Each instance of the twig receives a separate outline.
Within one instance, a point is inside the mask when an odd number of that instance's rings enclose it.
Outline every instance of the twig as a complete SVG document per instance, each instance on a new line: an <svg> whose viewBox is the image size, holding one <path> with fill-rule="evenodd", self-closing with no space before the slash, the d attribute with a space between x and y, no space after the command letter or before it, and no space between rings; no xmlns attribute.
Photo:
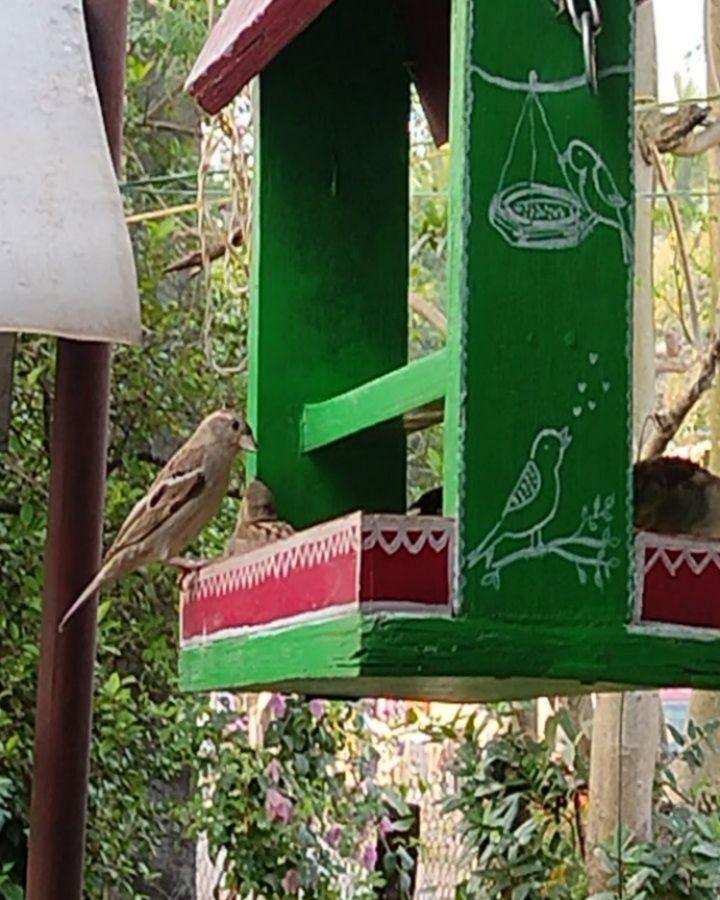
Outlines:
<svg viewBox="0 0 720 900"><path fill-rule="evenodd" d="M678 207L674 197L670 196L670 183L664 166L656 146L651 145L649 149L662 187L666 194L678 241L685 278L688 297L688 302L695 346L701 350L702 344L699 317L686 240Z"/></svg>
<svg viewBox="0 0 720 900"><path fill-rule="evenodd" d="M162 218L168 216L197 211L197 202L187 203L169 207L165 207L140 213L136 213L126 216L126 223L130 224L134 223ZM207 203L211 206L218 206L231 201L230 196L214 199Z"/></svg>
<svg viewBox="0 0 720 900"><path fill-rule="evenodd" d="M447 318L441 310L433 303L421 295L415 292L410 292L408 296L408 300L410 308L432 325L446 337L448 328Z"/></svg>
<svg viewBox="0 0 720 900"><path fill-rule="evenodd" d="M197 137L199 130L199 122L197 127L191 127L170 121L154 120L147 120L142 123L142 127L153 129L159 131L166 131L180 134L192 137Z"/></svg>
<svg viewBox="0 0 720 900"><path fill-rule="evenodd" d="M708 351L704 356L697 376L690 386L675 402L666 413L659 413L654 416L657 431L654 437L649 442L645 457L650 458L661 455L675 436L689 413L704 394L712 386L720 358L720 335L716 335Z"/></svg>
<svg viewBox="0 0 720 900"><path fill-rule="evenodd" d="M699 132L688 135L680 144L673 148L672 153L678 156L685 157L701 155L719 144L720 144L720 123L716 122Z"/></svg>
<svg viewBox="0 0 720 900"><path fill-rule="evenodd" d="M201 250L188 254L167 266L164 271L166 274L187 269L193 268L198 270L193 275L202 270L204 266L203 254ZM214 261L222 257L226 254L229 244L233 247L239 246L243 240L243 232L241 228L237 228L230 236L229 241L225 241L214 244L207 248L206 257L208 262Z"/></svg>

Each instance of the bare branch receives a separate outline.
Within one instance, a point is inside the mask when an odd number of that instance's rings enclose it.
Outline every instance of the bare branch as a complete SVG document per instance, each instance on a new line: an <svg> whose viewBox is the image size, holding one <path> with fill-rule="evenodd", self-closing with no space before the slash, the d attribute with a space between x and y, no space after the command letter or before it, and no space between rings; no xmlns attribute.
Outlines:
<svg viewBox="0 0 720 900"><path fill-rule="evenodd" d="M408 298L410 308L432 325L446 337L448 328L447 318L443 312L434 304L423 296L415 292L410 292Z"/></svg>
<svg viewBox="0 0 720 900"><path fill-rule="evenodd" d="M703 358L697 376L684 393L675 401L667 412L655 414L654 420L657 428L657 432L649 443L644 457L649 458L661 455L677 433L689 413L700 399L712 386L720 359L720 335L716 335L708 351Z"/></svg>
<svg viewBox="0 0 720 900"><path fill-rule="evenodd" d="M688 296L688 303L694 343L697 349L701 349L702 343L699 314L691 270L688 250L679 210L675 199L670 193L670 182L656 145L650 145L649 150L669 206L677 237L686 284L686 288Z"/></svg>
<svg viewBox="0 0 720 900"><path fill-rule="evenodd" d="M639 146L644 160L649 166L652 162L652 147L656 146L660 153L678 152L677 148L682 146L692 135L696 127L706 122L709 112L708 108L693 104L679 108L669 113L655 107L647 109L639 108L637 114L638 119L637 132Z"/></svg>
<svg viewBox="0 0 720 900"><path fill-rule="evenodd" d="M198 250L183 257L172 263L164 269L165 274L188 269L196 269L192 274L196 274L202 270L204 266L203 255L202 251ZM227 241L210 246L206 251L206 256L209 263L224 256L227 252L229 243L233 248L239 246L243 240L243 232L241 228L237 228L232 233Z"/></svg>
<svg viewBox="0 0 720 900"><path fill-rule="evenodd" d="M677 156L686 157L700 155L720 144L720 122L714 122L701 131L690 134L678 145L671 151Z"/></svg>

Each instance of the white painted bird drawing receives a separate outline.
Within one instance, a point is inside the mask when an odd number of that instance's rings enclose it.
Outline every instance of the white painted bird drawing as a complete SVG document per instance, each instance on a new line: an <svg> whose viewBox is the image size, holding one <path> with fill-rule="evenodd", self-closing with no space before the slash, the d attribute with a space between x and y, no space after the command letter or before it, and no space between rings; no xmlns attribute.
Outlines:
<svg viewBox="0 0 720 900"><path fill-rule="evenodd" d="M620 192L611 172L602 158L594 149L580 139L573 139L559 158L566 177L574 187L587 210L597 223L604 224L617 230L620 234L624 263L629 264L632 259L632 242L627 219L629 212L628 201Z"/></svg>
<svg viewBox="0 0 720 900"><path fill-rule="evenodd" d="M470 568L484 560L487 569L491 569L495 550L498 544L506 538L522 539L529 538L531 547L537 548L542 547L542 530L554 517L557 511L561 491L560 472L566 451L572 439L568 427L559 430L550 428L541 430L536 436L531 447L529 457L508 498L500 518L483 540L469 555L467 562Z"/></svg>

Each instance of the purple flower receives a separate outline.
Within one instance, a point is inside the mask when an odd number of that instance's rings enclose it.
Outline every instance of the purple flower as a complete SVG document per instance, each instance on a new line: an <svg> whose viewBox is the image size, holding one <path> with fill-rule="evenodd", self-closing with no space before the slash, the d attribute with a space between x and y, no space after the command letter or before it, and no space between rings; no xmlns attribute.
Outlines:
<svg viewBox="0 0 720 900"><path fill-rule="evenodd" d="M374 870L376 865L378 856L376 847L373 845L367 845L363 851L361 859L362 864L369 870Z"/></svg>
<svg viewBox="0 0 720 900"><path fill-rule="evenodd" d="M325 702L320 699L314 699L309 702L309 707L311 714L315 720L319 721L322 719L325 712Z"/></svg>
<svg viewBox="0 0 720 900"><path fill-rule="evenodd" d="M288 894L292 895L297 894L300 887L300 876L298 870L293 868L288 870L283 878L282 885L284 891Z"/></svg>
<svg viewBox="0 0 720 900"><path fill-rule="evenodd" d="M277 785L279 783L281 775L281 767L277 759L272 759L266 770L266 775L271 784Z"/></svg>
<svg viewBox="0 0 720 900"><path fill-rule="evenodd" d="M231 722L226 726L226 731L229 735L239 731L247 732L248 726L248 719L246 715L242 715Z"/></svg>
<svg viewBox="0 0 720 900"><path fill-rule="evenodd" d="M326 836L327 843L333 848L337 848L341 841L343 832L341 826L336 824L331 827Z"/></svg>
<svg viewBox="0 0 720 900"><path fill-rule="evenodd" d="M291 821L293 814L293 805L291 801L281 793L273 788L269 788L266 795L265 810L266 814L271 821L278 821L287 824Z"/></svg>
<svg viewBox="0 0 720 900"><path fill-rule="evenodd" d="M380 820L378 827L379 831L382 835L386 835L394 830L394 824L391 820L387 815L383 815Z"/></svg>
<svg viewBox="0 0 720 900"><path fill-rule="evenodd" d="M275 717L279 719L284 717L287 707L287 701L285 695L278 693L274 693L270 699L269 704L271 711Z"/></svg>

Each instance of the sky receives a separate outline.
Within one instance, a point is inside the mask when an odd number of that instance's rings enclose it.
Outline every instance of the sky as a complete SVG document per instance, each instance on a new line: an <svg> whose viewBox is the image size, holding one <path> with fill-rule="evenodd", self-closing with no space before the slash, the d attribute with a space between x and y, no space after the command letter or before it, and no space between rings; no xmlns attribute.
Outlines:
<svg viewBox="0 0 720 900"><path fill-rule="evenodd" d="M658 50L658 77L659 101L668 101L677 99L677 92L675 84L675 73L680 73L684 82L691 80L702 96L706 91L705 54L703 44L703 26L704 0L654 0L656 31Z"/></svg>

